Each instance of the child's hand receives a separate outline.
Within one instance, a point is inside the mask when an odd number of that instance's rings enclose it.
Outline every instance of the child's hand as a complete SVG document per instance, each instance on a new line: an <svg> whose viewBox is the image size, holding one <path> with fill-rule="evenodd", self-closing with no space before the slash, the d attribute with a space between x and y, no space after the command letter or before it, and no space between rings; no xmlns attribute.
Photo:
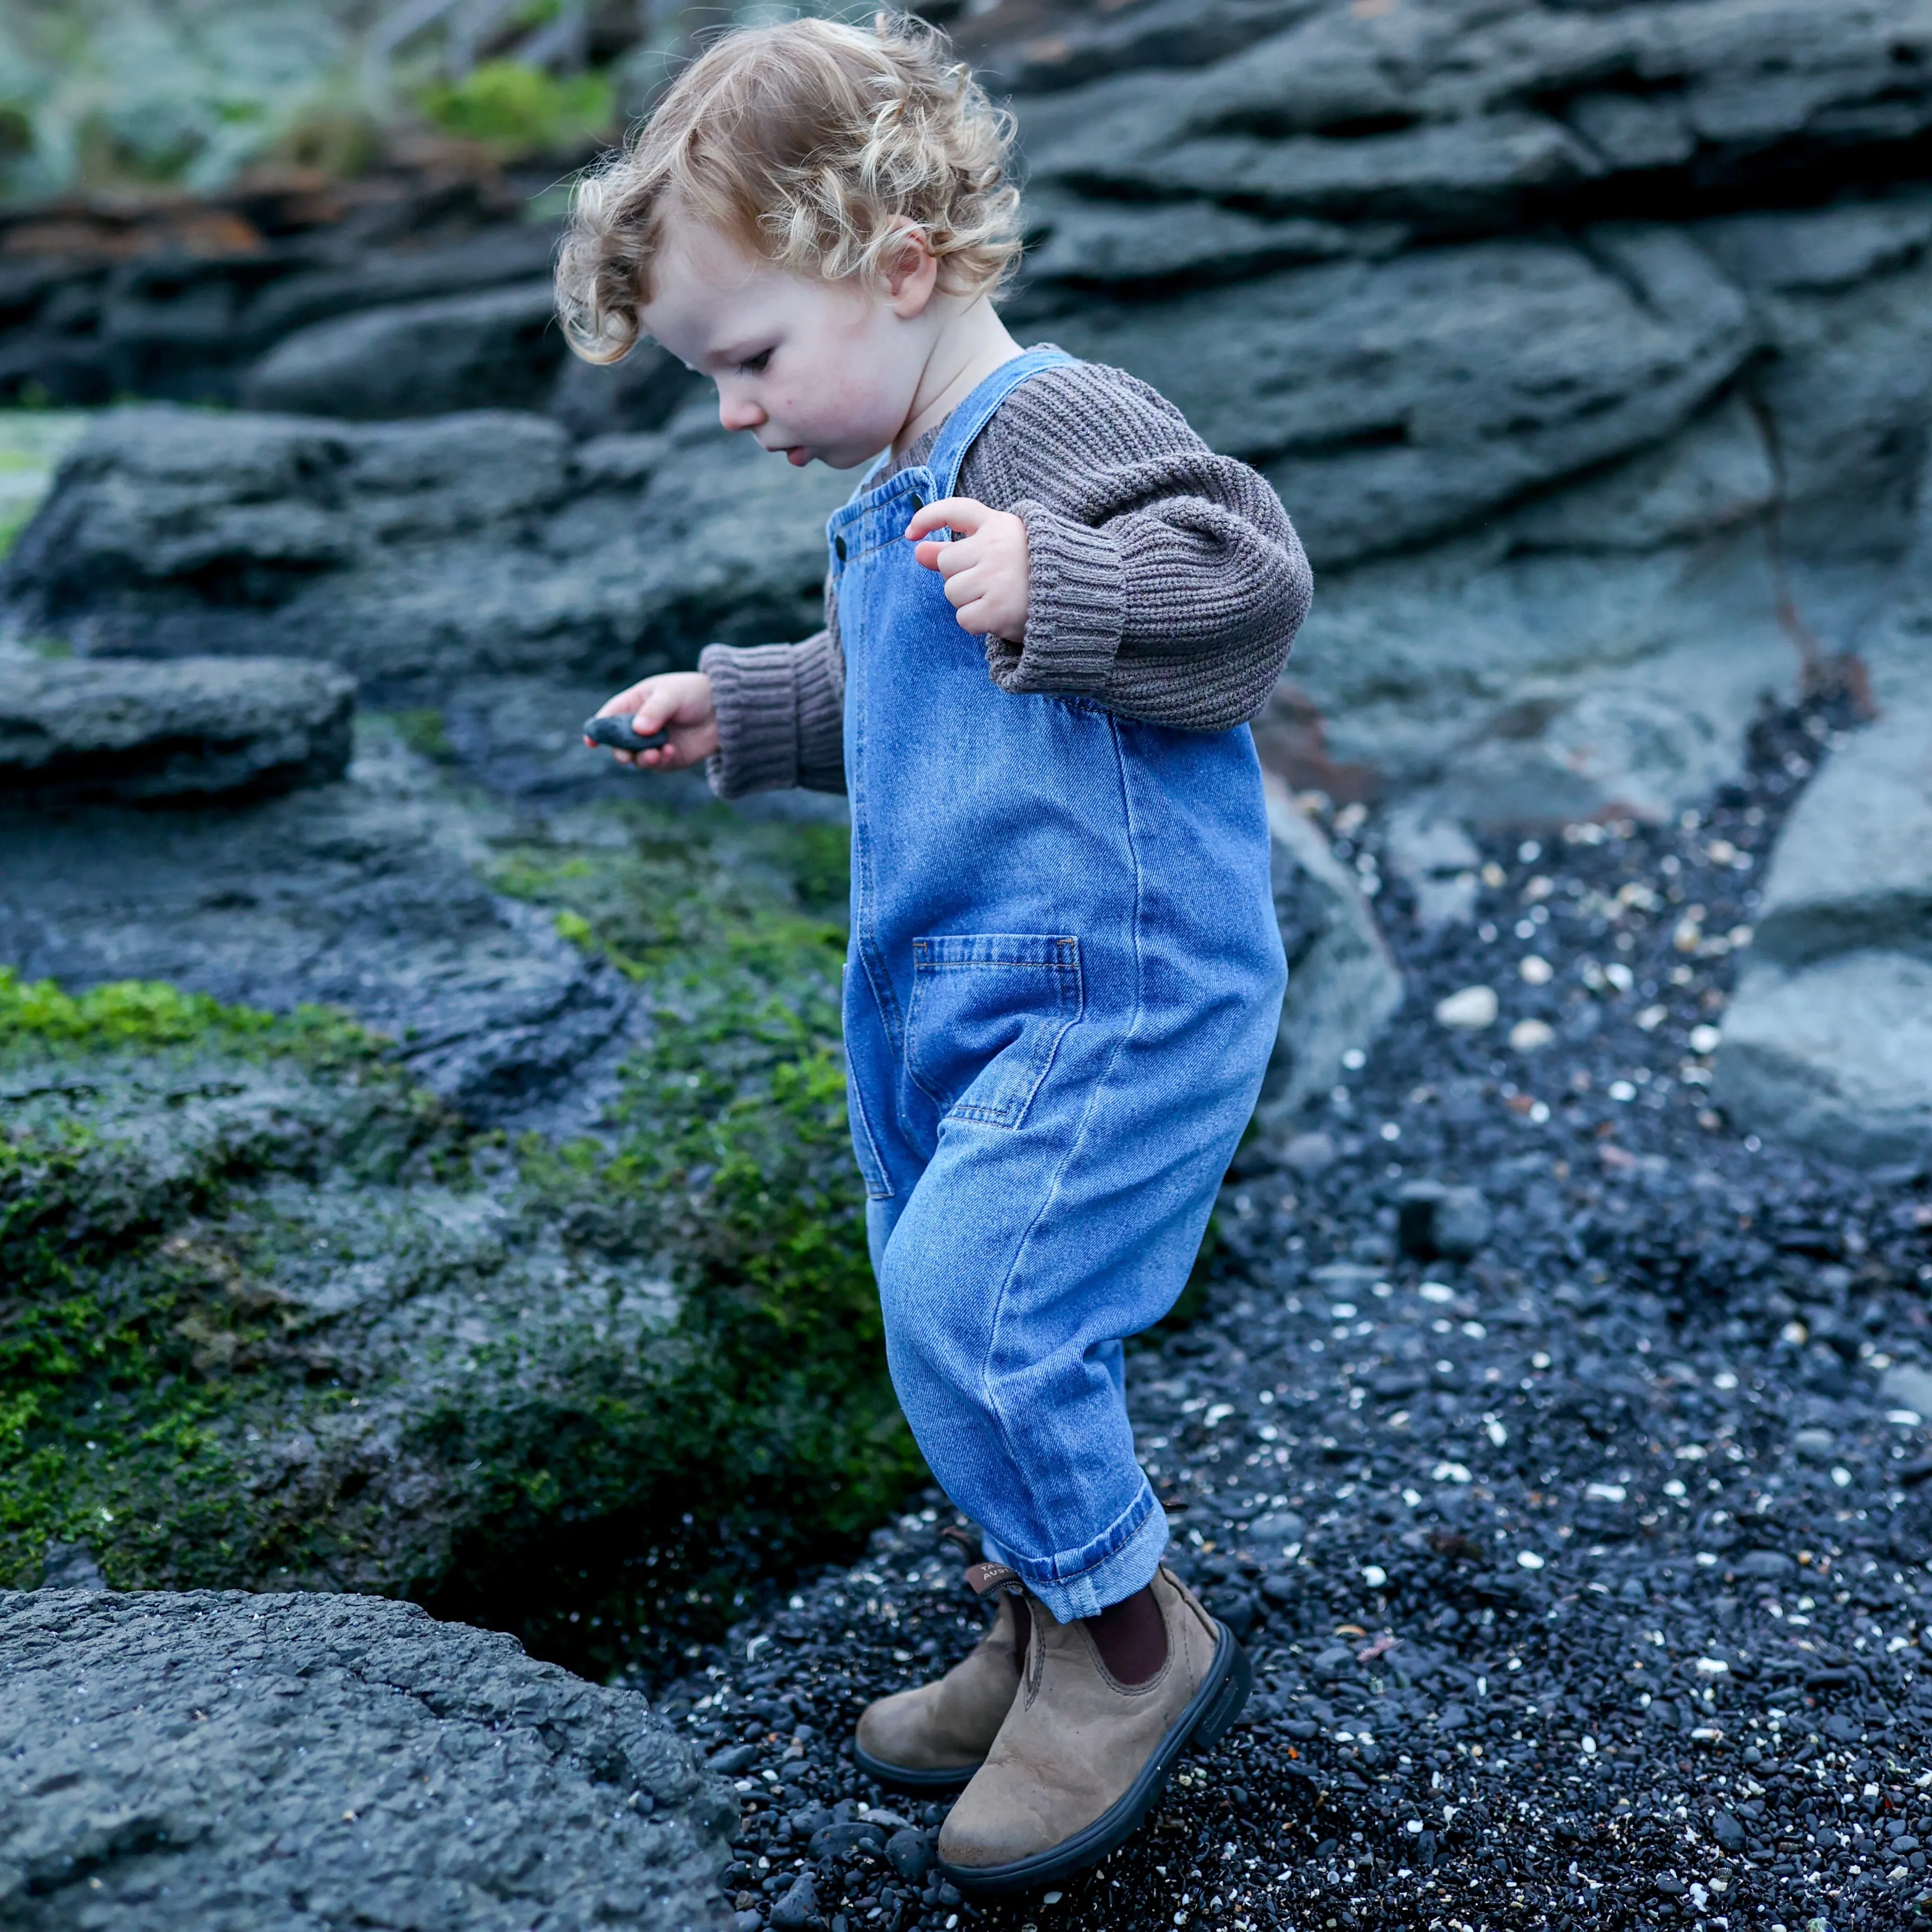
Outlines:
<svg viewBox="0 0 1932 1932"><path fill-rule="evenodd" d="M640 736L668 728L670 740L662 746L636 753L614 749L611 754L617 762L648 769L676 770L698 763L718 748L719 740L712 685L709 676L701 672L663 674L646 679L609 700L596 715L626 716Z"/></svg>
<svg viewBox="0 0 1932 1932"><path fill-rule="evenodd" d="M926 506L914 516L905 534L918 542L915 554L919 564L941 573L946 597L956 608L958 623L968 632L1020 641L1024 637L1030 599L1030 548L1027 526L1021 518L968 498L953 497ZM949 526L956 532L952 542L917 541L940 526Z"/></svg>

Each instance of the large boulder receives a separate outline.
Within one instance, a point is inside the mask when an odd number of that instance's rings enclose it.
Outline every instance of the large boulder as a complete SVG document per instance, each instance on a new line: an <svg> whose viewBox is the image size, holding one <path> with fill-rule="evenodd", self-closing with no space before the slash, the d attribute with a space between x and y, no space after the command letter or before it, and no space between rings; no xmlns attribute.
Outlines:
<svg viewBox="0 0 1932 1932"><path fill-rule="evenodd" d="M310 324L284 338L241 381L238 400L248 408L361 420L418 417L485 407L530 408L545 394L567 350L556 325L553 289L548 277L477 292L379 308Z"/></svg>
<svg viewBox="0 0 1932 1932"><path fill-rule="evenodd" d="M1907 608L1873 667L1881 718L1844 742L1791 813L1772 856L1746 970L1725 1022L1713 1091L1741 1124L1807 1144L1825 1155L1863 1166L1932 1166L1932 656L1914 628L1923 613Z"/></svg>
<svg viewBox="0 0 1932 1932"><path fill-rule="evenodd" d="M419 424L353 424L298 416L210 414L158 405L107 414L64 462L52 496L7 561L3 585L14 622L94 652L316 656L392 688L413 685L440 704L479 674L517 672L613 682L690 661L704 642L805 635L820 621L824 518L849 494L850 479L827 472L800 472L721 433L708 407L682 413L662 434L603 436L580 445L543 416L506 410L453 414Z"/></svg>
<svg viewBox="0 0 1932 1932"><path fill-rule="evenodd" d="M1292 511L1318 568L1417 546L1530 492L1658 440L1683 424L1751 352L1756 338L1747 301L1698 248L1674 229L1646 226L1591 232L1580 244L1518 239L1304 268L1159 304L1086 311L1054 325L1067 347L1142 375L1181 407L1208 442L1263 466Z"/></svg>
<svg viewBox="0 0 1932 1932"><path fill-rule="evenodd" d="M592 1684L526 1656L513 1639L431 1619L416 1606L356 1596L46 1591L0 1594L0 1734L8 1739L8 1779L0 1796L0 1918L24 1932L315 1931L346 1924L436 1927L441 1932L526 1932L529 1926L701 1932L726 1922L717 1885L738 1805L638 1693Z"/></svg>
<svg viewBox="0 0 1932 1932"><path fill-rule="evenodd" d="M342 781L290 796L245 800L218 812L168 812L25 796L0 808L0 962L76 987L129 979L179 983L223 1000L281 1011L306 1003L340 1006L393 1040L412 1076L480 1122L572 1126L590 1118L610 1089L610 1064L636 1026L638 1003L622 977L560 936L549 919L492 887L477 870L492 836L510 830L507 816L452 793L386 722L365 724L359 756ZM292 687L326 691L331 716L341 711L346 682L338 674L298 667ZM560 737L591 708L590 693L552 693ZM98 661L84 668L102 684L121 674ZM136 666L165 674L178 665Z"/></svg>
<svg viewBox="0 0 1932 1932"><path fill-rule="evenodd" d="M46 661L0 659L0 791L31 791L42 802L52 796L105 797L132 802L194 801L225 794L280 792L339 778L350 763L355 681L330 666L292 659L188 659L167 664L106 659Z"/></svg>

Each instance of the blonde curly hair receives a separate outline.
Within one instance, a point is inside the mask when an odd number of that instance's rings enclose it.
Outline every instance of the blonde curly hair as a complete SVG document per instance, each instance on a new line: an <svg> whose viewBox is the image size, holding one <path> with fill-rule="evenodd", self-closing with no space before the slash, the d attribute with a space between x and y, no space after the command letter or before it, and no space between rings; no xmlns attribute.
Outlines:
<svg viewBox="0 0 1932 1932"><path fill-rule="evenodd" d="M624 148L579 178L555 275L560 317L572 348L590 362L614 362L634 346L669 217L676 211L716 225L745 248L795 274L833 280L875 274L908 227L925 235L949 291L975 295L994 291L1011 272L1021 252L1018 190L1006 178L1012 128L937 31L914 19L880 14L871 32L815 17L733 31L716 40L682 74Z"/></svg>

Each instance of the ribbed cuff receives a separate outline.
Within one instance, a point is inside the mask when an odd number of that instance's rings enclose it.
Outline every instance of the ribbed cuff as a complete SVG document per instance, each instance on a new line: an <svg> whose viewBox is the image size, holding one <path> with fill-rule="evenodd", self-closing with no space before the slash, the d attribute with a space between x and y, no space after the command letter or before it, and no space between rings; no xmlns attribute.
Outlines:
<svg viewBox="0 0 1932 1932"><path fill-rule="evenodd" d="M843 758L843 722L844 699L844 662L838 639L827 630L794 646L794 669L796 683L797 783L806 789L842 794L846 788Z"/></svg>
<svg viewBox="0 0 1932 1932"><path fill-rule="evenodd" d="M715 795L731 800L760 790L790 787L798 782L798 709L794 662L797 646L734 647L712 644L700 653L700 668L711 680L720 746L707 761L707 776Z"/></svg>
<svg viewBox="0 0 1932 1932"><path fill-rule="evenodd" d="M988 655L994 681L1009 692L1100 692L1105 690L1120 648L1125 614L1125 574L1120 546L1112 533L1070 520L1034 500L1022 500L1012 506L1028 527L1030 556L1029 607L1024 637L1016 658L1010 647Z"/></svg>

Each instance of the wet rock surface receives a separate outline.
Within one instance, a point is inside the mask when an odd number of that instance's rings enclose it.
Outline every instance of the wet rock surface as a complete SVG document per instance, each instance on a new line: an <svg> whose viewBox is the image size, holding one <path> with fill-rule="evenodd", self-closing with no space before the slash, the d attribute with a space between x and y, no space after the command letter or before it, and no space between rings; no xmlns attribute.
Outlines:
<svg viewBox="0 0 1932 1932"><path fill-rule="evenodd" d="M1925 1177L1874 1178L1726 1129L1705 1088L1763 862L1793 794L1837 729L1816 712L1756 734L1748 780L1665 830L1622 820L1485 848L1471 924L1427 928L1399 882L1376 901L1411 994L1367 1059L1228 1187L1220 1211L1227 1247L1204 1318L1133 1354L1128 1383L1142 1456L1174 1522L1174 1558L1256 1654L1261 1679L1245 1725L1180 1774L1142 1835L1061 1895L976 1909L892 1855L906 1834L929 1845L945 1808L868 1784L850 1763L850 1728L863 1701L943 1668L977 1634L940 1498L876 1535L866 1561L812 1580L668 1696L666 1708L736 1779L747 1816L726 1881L741 1928L779 1924L806 1878L827 1925L1300 1926L1754 1924L1890 1928L1929 1909L1932 1622L1932 1203ZM1424 1259L1403 1238L1420 1184L1481 1190L1492 1224L1472 1252ZM1488 1028L1440 1024L1437 1000L1475 983L1498 996ZM1526 1052L1508 1042L1532 1018L1552 1039ZM1373 820L1343 836L1352 851L1378 846Z"/></svg>
<svg viewBox="0 0 1932 1932"><path fill-rule="evenodd" d="M504 674L615 682L688 659L712 636L745 643L807 634L822 620L823 518L849 494L850 479L822 471L803 478L722 436L707 407L688 413L662 433L600 437L578 445L547 418L506 410L452 413L422 424L349 424L294 416L217 414L155 406L112 412L100 419L63 466L57 489L7 562L16 622L91 652L284 654L325 657L371 686L452 704L476 680Z"/></svg>
<svg viewBox="0 0 1932 1932"><path fill-rule="evenodd" d="M98 659L53 662L0 658L0 792L32 792L38 800L107 798L136 802L206 800L224 794L286 791L340 778L350 762L355 681L332 667L297 659L194 659L164 664Z"/></svg>
<svg viewBox="0 0 1932 1932"><path fill-rule="evenodd" d="M20 798L0 809L0 957L25 976L82 986L126 979L170 981L231 1002L284 1010L306 1001L344 1007L394 1041L412 1074L481 1123L575 1127L592 1118L612 1084L598 1064L621 1047L638 1021L635 998L621 977L558 934L551 920L492 886L478 870L514 820L489 800L451 788L388 720L364 722L360 755L339 782L278 798L172 812ZM99 659L48 668L101 688L174 688L182 664L135 664L125 674ZM350 680L322 667L296 666L292 684L325 695L345 742ZM242 664L215 665L206 693L280 680ZM152 797L153 778L138 763L117 788ZM274 702L274 731L299 739L308 727ZM555 694L560 718L573 722L584 708L583 693ZM182 758L157 769L182 782L209 766Z"/></svg>
<svg viewBox="0 0 1932 1932"><path fill-rule="evenodd" d="M430 1619L416 1606L365 1598L197 1592L176 1595L49 1590L0 1594L0 1720L7 1786L0 1796L0 1912L10 1927L164 1932L381 1925L501 1929L630 1925L658 1932L706 1932L723 1924L713 1885L737 1807L636 1692L596 1687L526 1656L512 1639Z"/></svg>

